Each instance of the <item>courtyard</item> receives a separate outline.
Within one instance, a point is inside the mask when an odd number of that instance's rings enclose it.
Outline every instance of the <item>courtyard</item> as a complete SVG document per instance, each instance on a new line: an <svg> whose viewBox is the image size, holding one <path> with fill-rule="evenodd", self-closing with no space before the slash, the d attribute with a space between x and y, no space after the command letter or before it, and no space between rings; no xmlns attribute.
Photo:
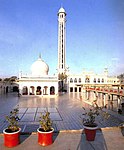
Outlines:
<svg viewBox="0 0 124 150"><path fill-rule="evenodd" d="M1 134L3 130L6 126L7 128L7 123L5 120L5 116L9 114L10 111L14 108L18 107L19 109L19 117L20 119L19 124L22 129L22 132L26 132L27 133L36 132L38 127L39 127L39 119L40 113L44 113L44 111L48 111L50 112L50 116L53 122L53 126L55 130L55 131L66 130L79 130L83 128L82 125L81 116L83 112L82 107L84 107L88 110L90 106L90 102L86 100L80 100L80 94L76 93L70 93L62 94L57 97L40 97L32 96L18 97L17 93L9 93L6 95L1 95L0 98L0 118L1 116L0 123L0 130ZM107 111L110 115L110 116L108 120L103 120L102 116L97 117L97 121L99 128L112 127L119 126L120 123L124 121L124 116L119 114L117 114L117 112L110 110L104 110Z"/></svg>

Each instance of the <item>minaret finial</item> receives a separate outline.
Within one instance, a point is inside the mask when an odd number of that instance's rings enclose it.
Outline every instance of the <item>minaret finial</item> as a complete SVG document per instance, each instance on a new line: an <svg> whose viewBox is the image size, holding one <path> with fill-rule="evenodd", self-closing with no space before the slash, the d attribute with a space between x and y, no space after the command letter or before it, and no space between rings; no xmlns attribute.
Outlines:
<svg viewBox="0 0 124 150"><path fill-rule="evenodd" d="M61 2L61 7L62 9L63 5Z"/></svg>

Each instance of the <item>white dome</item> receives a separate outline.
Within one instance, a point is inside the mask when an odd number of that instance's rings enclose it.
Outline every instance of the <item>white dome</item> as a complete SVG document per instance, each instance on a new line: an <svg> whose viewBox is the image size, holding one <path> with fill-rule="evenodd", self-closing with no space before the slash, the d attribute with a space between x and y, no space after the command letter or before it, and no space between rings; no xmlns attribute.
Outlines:
<svg viewBox="0 0 124 150"><path fill-rule="evenodd" d="M38 60L33 63L31 67L32 75L35 76L39 76L48 75L49 67L39 56Z"/></svg>
<svg viewBox="0 0 124 150"><path fill-rule="evenodd" d="M63 9L65 8L60 7L62 8L60 8L58 13L65 13L66 14L65 10Z"/></svg>

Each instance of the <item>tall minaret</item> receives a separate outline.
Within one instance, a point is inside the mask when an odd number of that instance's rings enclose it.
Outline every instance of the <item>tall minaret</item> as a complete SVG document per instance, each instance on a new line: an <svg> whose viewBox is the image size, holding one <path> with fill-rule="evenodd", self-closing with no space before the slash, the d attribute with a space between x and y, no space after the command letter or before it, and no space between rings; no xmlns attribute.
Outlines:
<svg viewBox="0 0 124 150"><path fill-rule="evenodd" d="M66 71L66 13L64 9L64 8L61 7L59 10L58 15L58 74L65 73Z"/></svg>

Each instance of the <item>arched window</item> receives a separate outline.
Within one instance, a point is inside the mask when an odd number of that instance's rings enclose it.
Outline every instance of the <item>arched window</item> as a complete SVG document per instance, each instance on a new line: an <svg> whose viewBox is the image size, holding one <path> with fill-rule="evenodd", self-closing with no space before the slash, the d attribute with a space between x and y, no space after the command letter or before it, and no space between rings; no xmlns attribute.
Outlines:
<svg viewBox="0 0 124 150"><path fill-rule="evenodd" d="M96 78L94 78L94 83L96 83Z"/></svg>
<svg viewBox="0 0 124 150"><path fill-rule="evenodd" d="M85 83L89 83L90 81L90 80L87 76L85 79Z"/></svg>
<svg viewBox="0 0 124 150"><path fill-rule="evenodd" d="M71 77L70 79L70 83L73 83L73 79Z"/></svg>
<svg viewBox="0 0 124 150"><path fill-rule="evenodd" d="M74 83L77 83L77 78L75 78L74 81Z"/></svg>
<svg viewBox="0 0 124 150"><path fill-rule="evenodd" d="M79 78L79 83L81 83L81 78Z"/></svg>
<svg viewBox="0 0 124 150"><path fill-rule="evenodd" d="M104 78L102 78L102 83L104 83Z"/></svg>
<svg viewBox="0 0 124 150"><path fill-rule="evenodd" d="M100 78L98 78L98 83L100 83Z"/></svg>

